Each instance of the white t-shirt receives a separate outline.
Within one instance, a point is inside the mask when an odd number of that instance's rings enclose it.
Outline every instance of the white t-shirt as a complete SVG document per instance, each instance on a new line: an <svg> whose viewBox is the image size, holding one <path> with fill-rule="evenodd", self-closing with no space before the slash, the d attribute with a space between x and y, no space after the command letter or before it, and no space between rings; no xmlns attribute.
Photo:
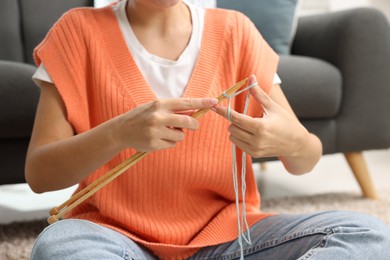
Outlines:
<svg viewBox="0 0 390 260"><path fill-rule="evenodd" d="M191 76L196 63L201 46L204 24L204 20L205 10L186 2L191 13L192 23L193 26L191 38L189 43L178 59L174 61L165 59L149 53L141 44L136 37L128 21L125 9L127 1L121 1L112 7L117 19L125 41L134 60L146 81L147 81L157 98L174 98L181 97L185 90ZM51 78L43 64L41 64L33 76L33 80L37 79L48 82L53 83ZM273 84L279 84L282 82L276 73Z"/></svg>

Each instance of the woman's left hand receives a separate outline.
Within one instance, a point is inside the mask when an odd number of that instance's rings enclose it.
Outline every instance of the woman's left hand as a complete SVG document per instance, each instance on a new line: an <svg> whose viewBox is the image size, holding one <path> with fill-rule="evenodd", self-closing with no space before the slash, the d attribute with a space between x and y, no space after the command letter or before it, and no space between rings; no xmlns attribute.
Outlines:
<svg viewBox="0 0 390 260"><path fill-rule="evenodd" d="M248 154L255 158L264 157L273 157L278 156L289 157L293 157L298 154L308 136L308 132L300 123L294 114L290 112L277 103L258 86L254 86L250 91L254 98L263 108L263 117L259 118L254 118L244 114L239 113L231 108L230 115L231 125L229 126L230 140ZM215 112L228 119L228 111L226 107L220 106L215 106ZM255 79L252 77L248 85L251 85Z"/></svg>

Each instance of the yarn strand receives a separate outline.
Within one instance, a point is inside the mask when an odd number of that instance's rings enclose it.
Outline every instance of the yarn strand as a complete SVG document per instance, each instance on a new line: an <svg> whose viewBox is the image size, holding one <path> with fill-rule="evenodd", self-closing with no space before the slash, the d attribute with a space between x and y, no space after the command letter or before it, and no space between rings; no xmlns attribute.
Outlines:
<svg viewBox="0 0 390 260"><path fill-rule="evenodd" d="M242 207L242 211L240 215L240 213L238 180L236 151L237 151L236 145L234 143L232 146L232 168L233 182L235 194L236 210L237 215L238 235L238 242L240 246L240 259L243 260L244 259L243 250L243 240L249 244L252 244L250 235L249 226L247 222L246 215L246 205L245 201L246 189L246 152L242 151L241 164L241 185ZM246 114L248 109L250 96L250 92L248 90L258 85L257 82L248 86L242 90L235 93L231 95L223 94L228 99L227 116L229 121L231 122L231 99L236 96L246 91L247 91L247 94L243 114ZM246 230L246 236L244 230Z"/></svg>

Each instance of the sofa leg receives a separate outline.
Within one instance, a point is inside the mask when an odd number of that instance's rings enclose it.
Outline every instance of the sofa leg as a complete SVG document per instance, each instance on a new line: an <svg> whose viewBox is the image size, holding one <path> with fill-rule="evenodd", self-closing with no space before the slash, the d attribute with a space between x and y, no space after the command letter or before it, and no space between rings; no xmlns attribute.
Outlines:
<svg viewBox="0 0 390 260"><path fill-rule="evenodd" d="M260 166L261 171L266 171L267 169L267 163L266 162L262 162L261 161Z"/></svg>
<svg viewBox="0 0 390 260"><path fill-rule="evenodd" d="M348 153L344 153L344 155L354 175L358 182L364 196L370 199L376 199L378 198L376 192L376 191L368 171L362 152L350 152Z"/></svg>

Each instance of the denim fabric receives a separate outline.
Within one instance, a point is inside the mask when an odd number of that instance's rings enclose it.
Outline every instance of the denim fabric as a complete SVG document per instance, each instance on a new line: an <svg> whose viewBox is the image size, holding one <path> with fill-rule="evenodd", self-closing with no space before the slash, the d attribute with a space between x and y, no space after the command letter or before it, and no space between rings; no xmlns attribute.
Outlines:
<svg viewBox="0 0 390 260"><path fill-rule="evenodd" d="M278 215L266 218L255 225L250 229L251 233L252 245L244 244L244 251L245 259L297 259L301 260L308 259L330 259L334 260L355 259L390 259L390 229L382 222L370 216L358 213L339 211L331 211L312 214L290 215ZM64 220L48 227L38 238L32 252L31 260L61 259L158 259L151 252L124 236L114 231L83 220ZM204 248L189 259L240 259L240 247L237 240L231 242Z"/></svg>
<svg viewBox="0 0 390 260"><path fill-rule="evenodd" d="M51 259L71 260L92 259L90 260L111 259L124 259L129 260L157 259L154 255L147 250L122 234L110 229L85 220L70 219L68 220L62 220L51 225L44 230L37 239L32 251L30 260L53 260Z"/></svg>
<svg viewBox="0 0 390 260"><path fill-rule="evenodd" d="M352 212L336 211L331 211L312 214L292 215L279 215L267 218L259 222L250 229L251 233L252 245L246 245L244 251L245 259L259 259L282 260L297 259L301 260L308 259L329 259L336 260L371 259L380 260L390 259L390 229L385 224L373 217L366 215ZM237 240L214 247L208 247L203 249L190 259L213 259L217 260L230 259L240 259L240 248Z"/></svg>

